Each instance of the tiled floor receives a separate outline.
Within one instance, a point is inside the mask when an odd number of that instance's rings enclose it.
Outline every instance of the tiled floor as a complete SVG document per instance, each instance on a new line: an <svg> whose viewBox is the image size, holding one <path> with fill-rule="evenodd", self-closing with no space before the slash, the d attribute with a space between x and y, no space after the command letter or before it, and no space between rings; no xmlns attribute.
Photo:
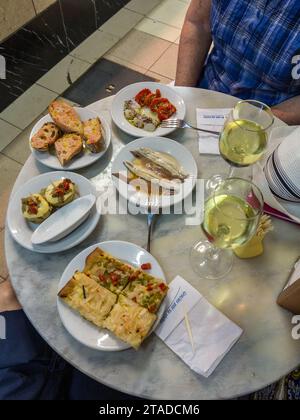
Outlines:
<svg viewBox="0 0 300 420"><path fill-rule="evenodd" d="M19 172L29 155L28 140L29 134L33 125L45 112L50 101L59 96L67 89L97 61L103 56L107 59L167 84L175 78L179 37L185 14L189 4L190 0L132 0L112 18L74 50L4 111L0 115L0 198L1 202L0 211L0 281L9 277L5 262L3 241L5 226L5 218L7 203L11 189Z"/></svg>
<svg viewBox="0 0 300 420"><path fill-rule="evenodd" d="M127 86L133 83L156 80L139 72L103 58L101 58L76 82L67 90L61 95L67 99L73 101L84 107L90 104L107 97Z"/></svg>

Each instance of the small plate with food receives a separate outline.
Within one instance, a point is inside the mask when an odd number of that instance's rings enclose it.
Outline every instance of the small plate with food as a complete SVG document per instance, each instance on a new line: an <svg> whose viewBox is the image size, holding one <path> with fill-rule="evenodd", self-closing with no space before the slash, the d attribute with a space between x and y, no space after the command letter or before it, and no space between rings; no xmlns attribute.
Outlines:
<svg viewBox="0 0 300 420"><path fill-rule="evenodd" d="M75 173L69 172L49 172L33 178L23 185L14 193L9 202L7 214L7 220L9 229L14 239L22 246L32 251L40 253L51 253L62 252L79 244L90 235L98 223L101 215L101 210L99 204L95 205L95 201L91 200L91 196L96 197L96 190L92 183L84 177ZM35 232L42 227L44 222L48 225L51 218L54 217L54 222L60 223L59 212L62 212L66 222L62 225L58 224L57 235L53 231L53 225L47 233L49 240L43 243L37 243L33 240ZM77 200L85 197L90 197L91 205L87 204L85 215L78 211ZM70 211L66 208L71 205L72 207ZM68 217L74 220L66 220ZM80 215L81 219L77 219ZM64 228L68 230L64 232Z"/></svg>
<svg viewBox="0 0 300 420"><path fill-rule="evenodd" d="M83 251L72 260L62 275L59 285L57 303L59 315L67 331L78 341L91 348L104 351L118 351L127 349L131 347L137 350L145 339L152 333L158 324L166 308L166 297L168 290L164 274L157 260L143 248L131 243L120 241L110 241L94 245Z"/></svg>
<svg viewBox="0 0 300 420"><path fill-rule="evenodd" d="M175 141L167 138L156 137L152 138L146 137L129 143L119 152L112 165L112 177L116 187L121 196L136 206L148 211L149 207L164 209L179 203L191 194L196 182L198 172L196 163L190 151L182 145Z"/></svg>
<svg viewBox="0 0 300 420"><path fill-rule="evenodd" d="M112 106L112 119L117 126L126 133L135 137L143 137L164 136L169 134L175 130L174 128L161 128L160 124L164 120L171 118L185 119L186 107L184 101L176 91L170 87L165 85L153 82L143 82L130 85L122 89L115 97Z"/></svg>
<svg viewBox="0 0 300 420"><path fill-rule="evenodd" d="M45 165L53 169L60 170L76 170L91 165L102 157L109 147L111 140L111 131L109 125L104 117L101 113L96 113L84 108L73 107L63 100L55 100L49 106L49 114L40 119L32 130L29 141L31 150L35 158Z"/></svg>

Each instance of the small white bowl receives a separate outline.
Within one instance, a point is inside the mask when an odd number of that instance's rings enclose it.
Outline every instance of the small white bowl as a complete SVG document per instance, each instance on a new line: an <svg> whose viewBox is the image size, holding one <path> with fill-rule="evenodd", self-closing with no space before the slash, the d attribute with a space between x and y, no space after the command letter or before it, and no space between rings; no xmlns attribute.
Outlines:
<svg viewBox="0 0 300 420"><path fill-rule="evenodd" d="M58 241L72 232L86 220L90 213L95 203L96 199L94 195L89 194L74 201L58 210L41 224L35 231L32 236L31 241L34 245L40 245L44 243Z"/></svg>

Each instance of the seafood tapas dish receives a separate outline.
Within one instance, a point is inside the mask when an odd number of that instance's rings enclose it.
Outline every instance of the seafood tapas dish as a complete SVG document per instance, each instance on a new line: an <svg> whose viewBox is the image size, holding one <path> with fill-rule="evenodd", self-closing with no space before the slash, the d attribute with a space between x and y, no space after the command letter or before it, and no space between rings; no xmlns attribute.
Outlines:
<svg viewBox="0 0 300 420"><path fill-rule="evenodd" d="M191 194L196 183L198 172L195 160L190 152L181 144L173 140L163 137L145 137L131 142L122 148L112 164L111 172L113 181L120 195L125 199L142 210L146 210L151 206L163 209L179 203Z"/></svg>
<svg viewBox="0 0 300 420"><path fill-rule="evenodd" d="M172 118L184 119L186 114L186 107L183 99L176 90L169 86L154 82L141 82L127 86L118 92L113 100L111 108L111 114L114 124L126 133L137 138L146 137L150 137L165 136L176 130L176 128L163 128L161 125L162 121Z"/></svg>
<svg viewBox="0 0 300 420"><path fill-rule="evenodd" d="M171 193L178 189L178 188L188 177L188 175L176 159L169 154L153 150L145 147L130 151L134 159L131 161L127 160L123 162L128 171L127 178L128 182L129 182L135 179L141 179L147 182L149 187L158 187L160 193L168 192Z"/></svg>
<svg viewBox="0 0 300 420"><path fill-rule="evenodd" d="M154 93L149 88L145 88L136 94L135 98L124 102L124 115L129 123L136 127L150 132L154 132L160 124L163 121L169 118L175 114L177 110L175 106L166 98L162 97L160 89L156 89Z"/></svg>

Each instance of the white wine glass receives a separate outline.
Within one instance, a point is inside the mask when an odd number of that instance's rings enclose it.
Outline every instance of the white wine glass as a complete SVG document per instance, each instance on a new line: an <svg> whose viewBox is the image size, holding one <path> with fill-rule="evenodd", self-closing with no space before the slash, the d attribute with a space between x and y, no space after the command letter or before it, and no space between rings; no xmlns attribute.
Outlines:
<svg viewBox="0 0 300 420"><path fill-rule="evenodd" d="M229 114L219 138L219 147L221 156L231 165L229 177L233 177L234 167L247 167L253 165L261 159L267 148L268 140L274 121L274 117L270 107L261 102L253 100L244 100L238 102Z"/></svg>
<svg viewBox="0 0 300 420"><path fill-rule="evenodd" d="M209 194L205 202L204 215L204 219L202 225L202 229L208 240L199 241L192 249L190 255L191 264L193 269L201 278L212 279L217 279L226 276L231 270L233 263L233 254L232 249L243 245L251 239L256 232L263 210L264 200L261 192L257 186L250 181L240 178L228 178L219 184L215 190Z"/></svg>

